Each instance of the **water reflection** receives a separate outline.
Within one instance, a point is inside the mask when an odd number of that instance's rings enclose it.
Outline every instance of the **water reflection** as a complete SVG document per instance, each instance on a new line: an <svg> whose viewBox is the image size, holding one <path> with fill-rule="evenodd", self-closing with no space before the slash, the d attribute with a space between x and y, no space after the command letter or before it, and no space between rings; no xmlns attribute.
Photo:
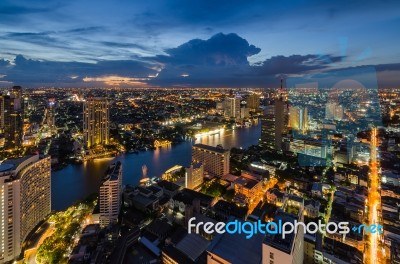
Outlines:
<svg viewBox="0 0 400 264"><path fill-rule="evenodd" d="M141 177L143 164L148 166L148 176L159 176L168 169L173 166L178 164L188 166L191 161L191 146L195 143L201 143L215 146L221 144L224 148L239 147L245 148L253 144L257 144L260 137L260 124L252 127L223 132L223 133L197 139L195 142L190 141L184 142L178 145L165 147L152 151L142 152L138 154L125 154L115 158L109 158L86 162L85 164L79 165L70 165L63 169L52 173L52 208L56 210L63 210L77 200L84 198L90 194L98 191L101 180L108 165L115 160L121 161L123 165L123 184L137 184Z"/></svg>

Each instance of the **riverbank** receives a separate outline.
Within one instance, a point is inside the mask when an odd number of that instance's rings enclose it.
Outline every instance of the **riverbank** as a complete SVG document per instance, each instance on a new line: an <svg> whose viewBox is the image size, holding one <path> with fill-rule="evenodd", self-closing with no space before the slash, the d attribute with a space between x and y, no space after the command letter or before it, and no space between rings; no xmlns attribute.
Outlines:
<svg viewBox="0 0 400 264"><path fill-rule="evenodd" d="M166 147L159 148L155 150L147 151L142 151L138 153L124 153L116 157L112 157L89 161L79 164L68 164L61 169L53 171L52 176L52 210L64 210L74 203L76 200L83 199L92 193L98 193L101 180L108 165L115 161L121 161L123 166L123 184L138 184L142 176L142 166L146 165L148 169L148 177L159 177L167 170L175 165L189 166L191 162L191 148L193 144L198 143L206 144L215 146L221 144L224 148L240 147L244 148L258 144L261 132L261 126L260 124L250 127L224 131L222 134L203 137L195 141L190 139L186 141Z"/></svg>

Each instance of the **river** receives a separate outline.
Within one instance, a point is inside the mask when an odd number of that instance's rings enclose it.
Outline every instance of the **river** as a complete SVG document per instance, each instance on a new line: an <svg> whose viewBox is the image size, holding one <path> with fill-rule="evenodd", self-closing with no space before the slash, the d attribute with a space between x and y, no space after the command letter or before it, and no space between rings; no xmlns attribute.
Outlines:
<svg viewBox="0 0 400 264"><path fill-rule="evenodd" d="M111 163L117 160L121 161L123 165L123 184L137 184L142 176L142 165L148 166L148 176L161 176L166 170L175 165L181 165L186 166L190 165L191 159L191 146L196 143L201 143L215 146L220 144L225 148L240 147L245 148L257 144L260 137L261 128L260 123L251 127L225 131L220 134L198 138L196 141L188 141L169 147L165 147L152 151L141 152L137 154L132 153L128 153L112 158L108 158L85 162L84 164L74 165L69 165L58 171L52 172L52 210L63 210L74 203L77 199L82 199L95 192L98 192L101 181L107 167Z"/></svg>

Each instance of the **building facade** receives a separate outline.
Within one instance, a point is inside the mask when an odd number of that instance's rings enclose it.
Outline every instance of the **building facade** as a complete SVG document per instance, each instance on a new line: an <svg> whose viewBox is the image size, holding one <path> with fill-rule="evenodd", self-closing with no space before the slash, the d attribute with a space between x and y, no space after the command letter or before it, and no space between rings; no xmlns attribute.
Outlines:
<svg viewBox="0 0 400 264"><path fill-rule="evenodd" d="M260 105L260 95L255 93L251 94L250 94L247 100L247 109L248 107L251 111L255 111L259 109Z"/></svg>
<svg viewBox="0 0 400 264"><path fill-rule="evenodd" d="M109 144L109 102L104 98L90 98L83 104L83 133L85 145L88 148L98 145L102 145Z"/></svg>
<svg viewBox="0 0 400 264"><path fill-rule="evenodd" d="M187 188L193 190L199 190L201 187L203 183L204 167L201 163L194 163L196 164L191 164L191 166L187 168L185 168L185 188Z"/></svg>
<svg viewBox="0 0 400 264"><path fill-rule="evenodd" d="M8 160L0 164L0 235L0 262L2 263L14 260L21 252L22 244L28 235L39 222L43 220L51 211L51 167L50 156L40 159L38 155L34 155L16 159Z"/></svg>
<svg viewBox="0 0 400 264"><path fill-rule="evenodd" d="M50 98L48 101L47 107L46 110L46 121L47 125L51 132L56 132L55 116L55 107L56 103L54 98Z"/></svg>
<svg viewBox="0 0 400 264"><path fill-rule="evenodd" d="M289 116L288 104L284 99L281 93L276 100L271 104L267 106L264 110L263 116L261 118L261 145L269 149L282 150L283 135L287 134L288 130Z"/></svg>
<svg viewBox="0 0 400 264"><path fill-rule="evenodd" d="M202 163L204 167L204 171L205 171L215 176L221 177L229 173L230 159L230 150L226 150L220 147L215 147L207 145L201 144L195 144L192 148L192 163Z"/></svg>
<svg viewBox="0 0 400 264"><path fill-rule="evenodd" d="M117 222L120 210L121 205L122 185L122 165L119 161L112 164L108 167L106 174L100 187L99 201L100 203L100 212L99 221L101 226L104 227Z"/></svg>
<svg viewBox="0 0 400 264"><path fill-rule="evenodd" d="M262 247L262 264L269 264L286 263L295 264L303 264L304 254L304 230L302 226L299 226L297 233L288 234L284 239L281 234L268 234L265 238ZM295 196L289 196L285 201L281 208L277 212L274 219L275 224L276 223L280 222L278 221L295 223L295 221L300 222L304 221L303 211L304 209L304 202L302 198Z"/></svg>
<svg viewBox="0 0 400 264"><path fill-rule="evenodd" d="M289 114L289 120L290 128L297 131L301 133L305 133L307 131L308 127L308 110L306 107L302 108L293 106L295 107L290 107Z"/></svg>
<svg viewBox="0 0 400 264"><path fill-rule="evenodd" d="M0 95L0 133L3 133L4 131L4 96L2 95Z"/></svg>
<svg viewBox="0 0 400 264"><path fill-rule="evenodd" d="M227 97L224 102L224 116L228 118L240 118L240 113L241 115L240 109L240 105L241 97L237 96L232 96L234 97Z"/></svg>
<svg viewBox="0 0 400 264"><path fill-rule="evenodd" d="M23 139L23 113L24 115L23 107L22 88L19 86L14 86L8 95L4 95L2 98L1 108L2 112L1 116L2 121L1 121L3 128L5 141L4 146L5 150L13 150L18 149L22 147Z"/></svg>

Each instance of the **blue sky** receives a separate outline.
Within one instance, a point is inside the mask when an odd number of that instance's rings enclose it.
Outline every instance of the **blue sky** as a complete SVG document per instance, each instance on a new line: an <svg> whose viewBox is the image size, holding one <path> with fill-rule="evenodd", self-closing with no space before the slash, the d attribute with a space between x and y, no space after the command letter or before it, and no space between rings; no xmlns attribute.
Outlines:
<svg viewBox="0 0 400 264"><path fill-rule="evenodd" d="M252 0L248 1L204 0L183 1L173 0L133 1L129 0L113 1L98 0L90 1L0 0L0 86L18 84L29 87L44 86L97 86L120 85L128 86L225 87L270 87L279 83L278 75L294 76L345 69L351 67L372 66L376 68L379 85L383 87L399 86L400 54L400 1L308 1L304 0L280 1Z"/></svg>

